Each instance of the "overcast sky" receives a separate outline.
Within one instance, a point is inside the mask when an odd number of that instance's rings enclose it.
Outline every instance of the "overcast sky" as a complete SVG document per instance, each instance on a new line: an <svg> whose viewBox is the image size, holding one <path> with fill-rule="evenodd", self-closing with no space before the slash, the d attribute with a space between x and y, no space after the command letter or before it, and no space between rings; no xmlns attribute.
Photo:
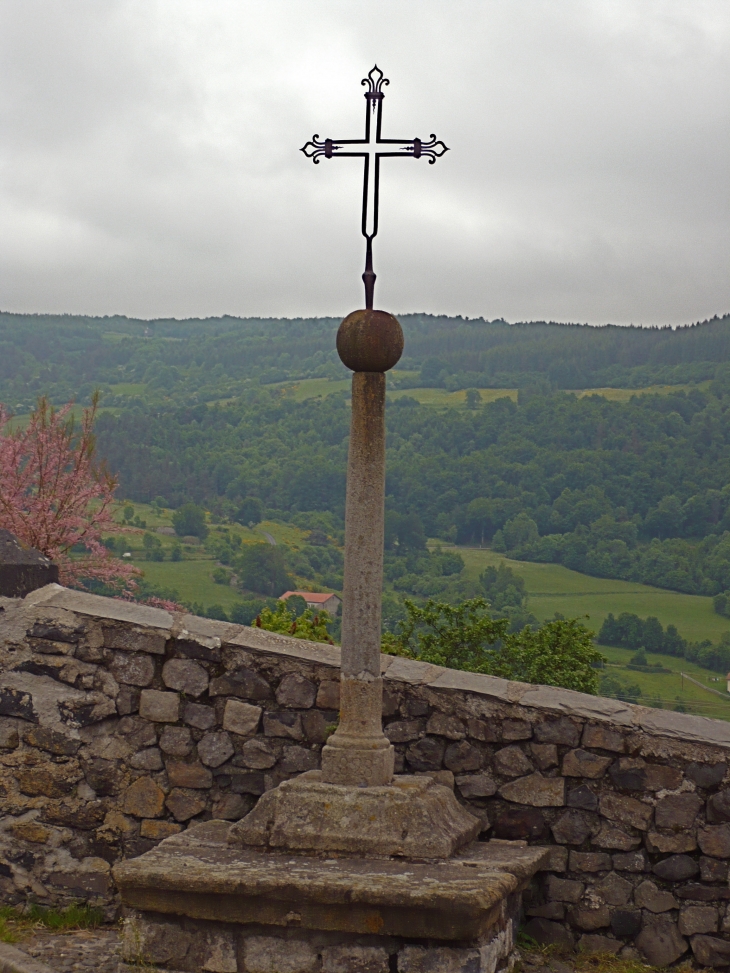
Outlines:
<svg viewBox="0 0 730 973"><path fill-rule="evenodd" d="M316 132L322 137L362 137L365 104L360 81L376 61L390 79L384 103L385 137L441 137L452 150L433 166L422 160L383 160L379 234L375 243L376 305L390 310L601 323L685 323L730 311L730 2L724 0L106 0L0 0L0 310L187 317L225 314L278 316L343 315L362 304L363 241L360 232L362 162L337 158L314 165L297 150Z"/></svg>

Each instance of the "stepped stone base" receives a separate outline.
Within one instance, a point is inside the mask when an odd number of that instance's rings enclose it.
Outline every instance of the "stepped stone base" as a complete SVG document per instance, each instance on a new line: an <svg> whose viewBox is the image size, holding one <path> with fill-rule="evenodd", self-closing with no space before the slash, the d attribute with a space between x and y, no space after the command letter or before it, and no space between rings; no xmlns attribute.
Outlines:
<svg viewBox="0 0 730 973"><path fill-rule="evenodd" d="M282 784L262 796L254 810L231 828L228 841L233 844L307 851L344 853L369 857L446 858L478 836L482 826L480 821L461 806L451 790L434 782L430 777L397 776L388 786L356 787L324 783L321 771L311 771Z"/></svg>
<svg viewBox="0 0 730 973"><path fill-rule="evenodd" d="M449 860L407 861L400 859L309 856L294 853L239 847L228 843L229 823L214 820L187 830L140 857L116 866L114 872L126 908L125 959L129 964L145 963L162 970L220 973L264 973L275 970L290 973L386 973L427 973L441 969L450 973L493 973L509 962L523 889L549 854L546 848L516 846L503 842L475 843Z"/></svg>

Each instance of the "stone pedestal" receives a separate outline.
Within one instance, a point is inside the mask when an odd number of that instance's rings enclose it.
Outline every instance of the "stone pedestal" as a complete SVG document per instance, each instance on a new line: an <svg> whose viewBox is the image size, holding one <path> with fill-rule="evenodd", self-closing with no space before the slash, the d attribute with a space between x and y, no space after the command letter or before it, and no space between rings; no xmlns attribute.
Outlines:
<svg viewBox="0 0 730 973"><path fill-rule="evenodd" d="M200 825L162 842L156 849L115 867L114 874L128 912L125 936L125 961L147 964L162 970L220 973L403 973L493 973L509 961L522 890L548 854L548 849L516 846L502 842L476 843L449 859L409 861L355 857L312 856L231 846L228 823L215 821Z"/></svg>
<svg viewBox="0 0 730 973"><path fill-rule="evenodd" d="M15 598L23 598L29 593L48 584L59 582L58 567L47 557L37 550L26 546L10 531L1 528L0 533L0 596Z"/></svg>

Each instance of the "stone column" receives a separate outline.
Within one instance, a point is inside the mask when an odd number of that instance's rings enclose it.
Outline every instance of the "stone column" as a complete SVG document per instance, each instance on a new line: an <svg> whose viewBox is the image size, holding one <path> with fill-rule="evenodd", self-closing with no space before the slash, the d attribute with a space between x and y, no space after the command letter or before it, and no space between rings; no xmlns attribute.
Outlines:
<svg viewBox="0 0 730 973"><path fill-rule="evenodd" d="M363 310L354 312L343 321L337 334L337 349L343 363L354 371L352 386L352 410L347 479L345 553L342 614L340 724L322 751L322 775L325 783L361 786L387 785L393 777L394 750L382 730L382 681L380 670L381 609L383 562L385 465L385 372L396 364L403 350L403 336L398 320L383 311Z"/></svg>

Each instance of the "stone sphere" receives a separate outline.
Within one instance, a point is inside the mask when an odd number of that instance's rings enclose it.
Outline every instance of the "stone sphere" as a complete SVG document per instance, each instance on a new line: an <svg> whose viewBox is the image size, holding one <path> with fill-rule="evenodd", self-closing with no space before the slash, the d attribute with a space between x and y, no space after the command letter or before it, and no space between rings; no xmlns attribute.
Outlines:
<svg viewBox="0 0 730 973"><path fill-rule="evenodd" d="M385 311L364 309L352 312L342 321L337 334L336 344L339 357L345 366L356 372L384 372L394 367L401 357L404 346L404 338L400 324L394 316Z"/></svg>

